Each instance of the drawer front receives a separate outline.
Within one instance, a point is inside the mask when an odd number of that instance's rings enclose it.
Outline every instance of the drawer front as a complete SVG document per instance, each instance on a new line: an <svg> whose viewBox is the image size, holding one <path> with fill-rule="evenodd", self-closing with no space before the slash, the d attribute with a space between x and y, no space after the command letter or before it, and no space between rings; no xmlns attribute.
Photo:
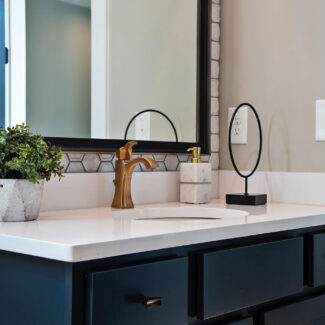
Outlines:
<svg viewBox="0 0 325 325"><path fill-rule="evenodd" d="M308 257L308 285L315 287L320 286L325 284L325 234L316 234L308 236L308 253L307 251Z"/></svg>
<svg viewBox="0 0 325 325"><path fill-rule="evenodd" d="M187 311L188 299L188 265L187 258L181 258L116 269L89 273L89 324L94 325L118 325L129 324L155 325L164 324L177 325L186 324L188 315Z"/></svg>
<svg viewBox="0 0 325 325"><path fill-rule="evenodd" d="M325 296L320 296L318 297L309 299L268 311L263 314L263 324L266 325L324 325L325 323Z"/></svg>
<svg viewBox="0 0 325 325"><path fill-rule="evenodd" d="M227 324L229 325L253 325L253 318L247 318L234 322Z"/></svg>
<svg viewBox="0 0 325 325"><path fill-rule="evenodd" d="M279 241L210 252L202 253L201 257L199 277L199 291L198 304L199 318L206 319L258 304L301 291L303 290L303 237Z"/></svg>

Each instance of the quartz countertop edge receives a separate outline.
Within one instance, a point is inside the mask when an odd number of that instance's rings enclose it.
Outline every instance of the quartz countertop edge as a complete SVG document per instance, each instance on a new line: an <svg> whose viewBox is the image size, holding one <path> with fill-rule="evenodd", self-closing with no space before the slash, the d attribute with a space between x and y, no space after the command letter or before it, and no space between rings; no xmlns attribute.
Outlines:
<svg viewBox="0 0 325 325"><path fill-rule="evenodd" d="M190 223L162 221L143 221L139 222L129 219L115 221L110 215L110 208L105 208L59 211L54 211L42 213L38 221L14 223L0 223L0 250L18 253L67 262L79 262L143 252L197 244L277 232L325 225L325 206L315 206L275 203L270 203L264 208L238 206L234 208L248 211L250 215L241 219L235 218L226 220L224 225L221 221L196 223L192 227ZM224 200L216 200L205 206L210 207L225 208ZM177 203L141 206L147 207L185 206Z"/></svg>

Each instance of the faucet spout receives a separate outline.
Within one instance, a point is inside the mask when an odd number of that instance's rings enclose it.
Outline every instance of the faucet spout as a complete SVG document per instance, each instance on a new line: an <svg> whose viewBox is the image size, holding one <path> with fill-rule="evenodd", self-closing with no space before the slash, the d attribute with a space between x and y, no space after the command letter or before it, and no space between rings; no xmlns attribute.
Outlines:
<svg viewBox="0 0 325 325"><path fill-rule="evenodd" d="M154 169L158 167L158 165L156 161L148 157L143 157L139 158L131 159L132 153L132 146L136 144L136 142L132 142L121 148L117 152L117 156L118 160L116 161L115 176L114 184L115 186L115 192L113 201L111 207L121 209L127 209L134 208L131 193L131 181L134 169L139 163L143 163L147 169Z"/></svg>
<svg viewBox="0 0 325 325"><path fill-rule="evenodd" d="M155 169L159 167L156 161L148 157L143 157L139 158L136 158L129 162L127 165L128 168L133 171L136 166L141 163L147 168L145 169Z"/></svg>

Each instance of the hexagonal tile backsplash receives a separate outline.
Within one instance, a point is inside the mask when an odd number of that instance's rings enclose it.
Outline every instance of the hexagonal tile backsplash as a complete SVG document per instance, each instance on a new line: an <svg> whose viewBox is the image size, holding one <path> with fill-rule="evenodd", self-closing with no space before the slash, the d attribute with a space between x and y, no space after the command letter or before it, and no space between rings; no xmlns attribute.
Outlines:
<svg viewBox="0 0 325 325"><path fill-rule="evenodd" d="M211 55L210 53L211 65L210 77L211 85L211 124L210 131L211 155L202 155L202 161L212 163L212 169L215 170L219 168L219 70L220 48L220 0L210 0L211 4ZM66 156L62 159L62 163L65 167L65 173L93 173L97 172L102 173L111 172L115 171L115 153L98 153L76 152L66 152ZM190 160L190 155L182 154L143 154L143 156L147 156L154 158L158 163L159 167L153 171L177 171L181 162L186 162ZM143 172L147 171L144 166L140 165L134 171ZM141 154L135 154L134 157L141 156Z"/></svg>
<svg viewBox="0 0 325 325"><path fill-rule="evenodd" d="M108 172L114 172L115 162L115 155L110 153L110 156L105 157L105 160L101 160L104 154L96 153L83 153L79 155L79 159L76 159L76 154L69 151L63 159L62 158L62 163L65 167L65 172L70 173L81 173L86 172L91 173L97 172L101 173ZM173 171L177 171L181 162L189 162L191 159L191 155L179 154L181 155L173 154L157 154L159 155L151 154L135 154L134 157L148 156L156 160L159 166L156 170L147 170L141 163L134 171L150 172ZM202 155L202 161L210 161L210 156L208 155Z"/></svg>

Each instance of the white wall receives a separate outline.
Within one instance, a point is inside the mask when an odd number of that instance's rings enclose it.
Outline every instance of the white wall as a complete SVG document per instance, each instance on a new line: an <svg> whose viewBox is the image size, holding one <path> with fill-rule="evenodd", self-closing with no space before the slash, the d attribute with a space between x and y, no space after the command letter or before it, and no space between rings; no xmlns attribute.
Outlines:
<svg viewBox="0 0 325 325"><path fill-rule="evenodd" d="M115 177L115 173L82 173L78 174L67 174L60 182L57 177L50 180L45 185L41 211L84 208L105 207L110 206L112 202L114 194L114 189L113 180ZM144 173L134 173L132 180L132 194L133 200L135 205L142 204L170 202L175 202L179 201L179 172L152 172ZM218 184L218 171L213 171L212 175L211 198L217 198Z"/></svg>

